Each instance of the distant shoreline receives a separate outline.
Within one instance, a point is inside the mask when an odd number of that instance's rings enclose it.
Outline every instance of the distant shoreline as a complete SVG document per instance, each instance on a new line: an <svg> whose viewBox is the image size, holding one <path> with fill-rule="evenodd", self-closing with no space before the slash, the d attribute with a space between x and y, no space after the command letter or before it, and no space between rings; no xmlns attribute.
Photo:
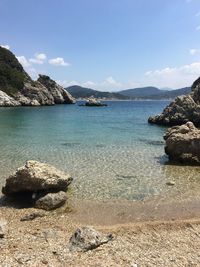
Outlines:
<svg viewBox="0 0 200 267"><path fill-rule="evenodd" d="M119 101L124 102L129 102L144 101L173 101L173 99L106 99L96 98L100 101L114 101L112 102L116 101L115 102ZM86 99L75 99L78 101L86 101Z"/></svg>

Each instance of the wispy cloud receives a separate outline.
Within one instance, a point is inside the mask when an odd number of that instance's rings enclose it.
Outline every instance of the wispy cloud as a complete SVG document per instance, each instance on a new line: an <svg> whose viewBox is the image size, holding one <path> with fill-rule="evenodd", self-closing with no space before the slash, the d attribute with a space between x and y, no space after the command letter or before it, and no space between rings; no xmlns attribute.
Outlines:
<svg viewBox="0 0 200 267"><path fill-rule="evenodd" d="M159 87L165 87L178 88L190 85L199 77L200 71L200 62L196 62L178 67L169 67L159 70L149 71L145 73L145 79L144 79L147 84L152 84Z"/></svg>
<svg viewBox="0 0 200 267"><path fill-rule="evenodd" d="M189 52L191 55L195 55L199 52L198 49L193 48L189 50Z"/></svg>
<svg viewBox="0 0 200 267"><path fill-rule="evenodd" d="M194 15L197 17L199 17L200 16L200 12L198 12Z"/></svg>
<svg viewBox="0 0 200 267"><path fill-rule="evenodd" d="M117 81L111 76L108 77L104 80L100 82L90 81L91 80L84 82L76 81L58 80L57 82L63 86L66 87L74 85L78 85L102 91L117 91L125 89L132 88L147 86L155 86L159 88L167 87L176 89L192 85L193 82L199 77L200 73L200 62L193 62L193 63L176 67L168 67L161 69L155 70L151 70L144 73L142 77L136 81L125 82L121 82Z"/></svg>
<svg viewBox="0 0 200 267"><path fill-rule="evenodd" d="M42 53L36 53L34 58L30 58L29 60L31 63L38 64L43 64L47 58L46 54Z"/></svg>
<svg viewBox="0 0 200 267"><path fill-rule="evenodd" d="M196 28L197 32L198 31L200 30L200 26L199 24Z"/></svg>
<svg viewBox="0 0 200 267"><path fill-rule="evenodd" d="M10 46L6 44L7 45L0 45L0 46L9 50L10 48Z"/></svg>
<svg viewBox="0 0 200 267"><path fill-rule="evenodd" d="M122 83L117 81L111 76L108 77L102 81L98 82L95 82L90 80L85 82L73 81L62 80L58 80L57 83L65 87L68 87L74 85L78 85L84 87L90 88L102 91L118 91L122 89L133 88L139 86L139 83L133 82Z"/></svg>
<svg viewBox="0 0 200 267"><path fill-rule="evenodd" d="M65 60L61 57L58 57L56 58L51 59L47 62L49 62L49 64L57 66L69 66L70 64L64 61Z"/></svg>
<svg viewBox="0 0 200 267"><path fill-rule="evenodd" d="M31 65L29 61L27 60L25 56L18 56L16 57L18 60L22 65L22 66L26 68L30 66Z"/></svg>

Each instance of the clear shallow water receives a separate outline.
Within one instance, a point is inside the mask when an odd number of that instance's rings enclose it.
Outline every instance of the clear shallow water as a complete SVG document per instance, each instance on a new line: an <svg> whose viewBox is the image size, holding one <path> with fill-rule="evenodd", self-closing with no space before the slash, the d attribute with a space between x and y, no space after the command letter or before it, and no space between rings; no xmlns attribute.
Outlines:
<svg viewBox="0 0 200 267"><path fill-rule="evenodd" d="M199 167L187 167L171 165L166 165L167 158L164 154L164 144L162 136L167 128L148 124L147 120L150 115L160 113L168 102L164 101L114 101L108 103L108 107L97 108L93 107L80 107L76 105L59 105L51 107L44 107L0 108L0 186L4 183L6 177L19 166L23 165L26 160L33 159L49 163L69 173L74 177L73 192L75 197L86 199L122 199L139 200L154 196L165 196L170 193L178 193L193 189L200 190ZM166 186L166 181L175 180L177 185L172 189Z"/></svg>

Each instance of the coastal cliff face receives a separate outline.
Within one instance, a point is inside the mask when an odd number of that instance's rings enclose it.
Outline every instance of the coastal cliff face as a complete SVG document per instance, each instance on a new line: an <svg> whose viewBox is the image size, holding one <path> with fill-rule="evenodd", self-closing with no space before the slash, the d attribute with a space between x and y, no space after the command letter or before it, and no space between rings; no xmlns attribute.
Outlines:
<svg viewBox="0 0 200 267"><path fill-rule="evenodd" d="M45 75L39 75L38 82L48 89L48 90L53 97L55 104L68 104L75 103L75 99L61 86L57 84L54 80L50 79L51 78Z"/></svg>
<svg viewBox="0 0 200 267"><path fill-rule="evenodd" d="M196 126L200 126L200 78L198 78L193 84L191 93L187 95L179 96L165 108L161 114L159 115L149 117L148 122L151 123L163 125L180 125L185 123L189 121L193 122Z"/></svg>
<svg viewBox="0 0 200 267"><path fill-rule="evenodd" d="M18 61L14 54L10 51L0 46L0 106L38 106L43 105L66 104L71 104L75 103L74 98L61 86L47 76L43 75L39 75L39 79L37 81L33 81L29 75L25 72L22 66Z"/></svg>

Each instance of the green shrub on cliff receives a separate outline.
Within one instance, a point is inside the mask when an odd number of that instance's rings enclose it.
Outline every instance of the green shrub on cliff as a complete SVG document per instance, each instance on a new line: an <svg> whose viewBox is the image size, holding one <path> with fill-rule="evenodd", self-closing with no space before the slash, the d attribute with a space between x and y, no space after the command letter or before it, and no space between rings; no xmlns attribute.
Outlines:
<svg viewBox="0 0 200 267"><path fill-rule="evenodd" d="M10 95L12 95L19 91L23 88L24 84L24 80L27 76L27 75L24 71L22 66L18 61L12 52L5 48L1 47L0 48L0 89Z"/></svg>

